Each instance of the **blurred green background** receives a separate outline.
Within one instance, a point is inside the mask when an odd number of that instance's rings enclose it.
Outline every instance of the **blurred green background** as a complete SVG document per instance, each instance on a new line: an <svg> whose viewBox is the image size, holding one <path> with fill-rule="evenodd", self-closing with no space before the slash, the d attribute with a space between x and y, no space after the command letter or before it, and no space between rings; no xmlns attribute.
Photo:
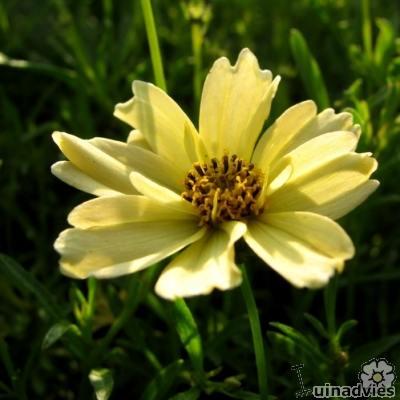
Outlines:
<svg viewBox="0 0 400 400"><path fill-rule="evenodd" d="M60 275L52 245L58 233L67 226L66 215L76 205L90 197L62 183L50 174L50 165L62 157L49 136L56 129L86 138L102 136L125 141L129 129L112 116L114 105L131 97L130 85L134 79L154 81L140 1L4 0L0 1L0 201L1 231L0 286L0 399L106 399L111 391L110 399L258 399L256 373L249 326L240 289L187 300L196 322L203 345L207 385L199 387L192 371L191 354L175 325L180 318L172 304L155 297L152 287L164 262L142 273L110 281L73 281ZM380 188L368 201L341 221L356 244L357 254L341 275L323 291L295 290L241 245L237 246L251 276L269 357L269 382L271 393L280 399L292 399L299 386L290 366L303 362L305 385L356 384L360 365L374 357L384 357L400 369L400 211L400 37L400 3L392 0L361 1L329 0L235 0L197 1L157 0L153 4L169 93L196 122L201 83L214 60L224 54L234 61L242 47L249 47L257 56L261 66L283 77L272 111L270 121L295 102L311 98L322 108L351 111L364 130L358 151L372 151L381 163L375 177L381 181Z"/></svg>

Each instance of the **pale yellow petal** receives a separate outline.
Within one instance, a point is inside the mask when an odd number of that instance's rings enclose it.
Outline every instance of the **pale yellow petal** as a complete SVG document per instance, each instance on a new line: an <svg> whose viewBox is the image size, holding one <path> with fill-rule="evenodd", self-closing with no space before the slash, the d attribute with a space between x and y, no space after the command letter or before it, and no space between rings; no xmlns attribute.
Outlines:
<svg viewBox="0 0 400 400"><path fill-rule="evenodd" d="M266 196L268 196L283 186L289 180L293 173L293 167L288 159L283 159L279 164L271 173L268 177L269 177L270 182L265 182L267 187L266 188Z"/></svg>
<svg viewBox="0 0 400 400"><path fill-rule="evenodd" d="M261 137L255 149L252 160L256 165L264 170L268 170L275 159L278 159L301 129L316 115L316 104L312 101L304 101L293 106L285 111L266 131Z"/></svg>
<svg viewBox="0 0 400 400"><path fill-rule="evenodd" d="M197 141L197 132L190 120L182 110L164 91L149 83L138 81L133 82L134 97L126 103L117 104L114 115L138 130L142 133L154 152L174 162L179 159L179 164L183 170L187 171L195 160L191 160L185 148L185 133L191 135L193 141Z"/></svg>
<svg viewBox="0 0 400 400"><path fill-rule="evenodd" d="M363 194L354 194L353 190L355 190L368 181L369 177L377 168L377 162L367 154L348 153L336 159L292 180L271 195L267 200L267 208L269 212L288 211L309 211L324 214L332 218L335 216L323 211L334 210L334 202L344 202L339 207L342 211L346 209L349 211L357 205L357 201L362 200Z"/></svg>
<svg viewBox="0 0 400 400"><path fill-rule="evenodd" d="M259 219L273 227L286 232L291 235L308 244L317 251L332 258L345 259L353 258L355 250L351 240L341 226L329 218L324 216L308 212L298 212L264 213Z"/></svg>
<svg viewBox="0 0 400 400"><path fill-rule="evenodd" d="M137 172L133 172L130 176L131 181L135 188L141 193L145 196L156 201L165 205L172 209L190 214L197 215L198 213L197 209L190 203L182 198L182 197L173 191L163 186L158 184L150 179Z"/></svg>
<svg viewBox="0 0 400 400"><path fill-rule="evenodd" d="M296 133L288 144L282 150L277 156L279 158L295 149L299 146L316 137L330 132L345 131L351 131L358 140L361 132L360 126L353 123L353 118L351 114L347 112L336 113L333 109L329 108L324 110L310 120Z"/></svg>
<svg viewBox="0 0 400 400"><path fill-rule="evenodd" d="M249 160L256 141L264 123L269 114L271 103L277 89L280 77L272 81L272 73L267 70L260 70L257 59L249 49L244 49L240 54L236 64L232 66L227 58L223 57L216 61L209 73L204 84L200 108L200 135L209 151L209 157L220 157L226 152L237 155L242 158Z"/></svg>
<svg viewBox="0 0 400 400"><path fill-rule="evenodd" d="M350 113L344 112L336 114L333 109L327 109L316 115L316 105L311 101L306 101L297 104L286 110L262 136L256 148L253 158L253 162L264 169L268 168L287 154L306 142L314 138L327 133L341 131L348 131L353 133L358 140L360 133L360 126L353 123L353 119Z"/></svg>
<svg viewBox="0 0 400 400"><path fill-rule="evenodd" d="M358 138L361 132L358 124L354 124L352 115L347 112L336 113L331 107L322 111L305 125L296 137L289 150L293 149L299 145L317 136L327 133L337 131L352 131Z"/></svg>
<svg viewBox="0 0 400 400"><path fill-rule="evenodd" d="M304 143L289 153L276 163L274 169L279 167L280 164L285 164L290 163L293 169L289 180L294 180L299 177L347 153L354 151L357 145L358 138L352 131L341 131L337 132L331 132L316 137Z"/></svg>
<svg viewBox="0 0 400 400"><path fill-rule="evenodd" d="M81 229L67 229L60 234L55 243L55 248L62 256L60 261L61 271L66 275L77 278L86 278L90 276L95 276L101 278L108 278L122 275L138 271L159 261L178 251L189 244L198 240L204 235L206 229L200 229L194 221L172 220L170 221L154 221L130 223L108 227L94 228L85 230Z"/></svg>
<svg viewBox="0 0 400 400"><path fill-rule="evenodd" d="M138 172L155 181L179 193L183 192L183 185L185 174L179 167L179 162L173 163L157 154L140 146L135 145L131 143L127 143L98 137L88 140L89 144L90 143L112 157L118 160L129 167L134 171Z"/></svg>
<svg viewBox="0 0 400 400"><path fill-rule="evenodd" d="M335 198L330 201L325 202L318 205L312 204L304 204L304 208L307 208L313 212L324 215L332 219L338 219L349 213L368 198L379 186L379 181L375 180L369 180L361 184Z"/></svg>
<svg viewBox="0 0 400 400"><path fill-rule="evenodd" d="M244 236L247 243L258 256L262 259L274 270L295 286L301 288L305 287L312 288L317 288L325 285L336 270L342 270L343 260L329 257L316 250L307 243L286 232L261 222L255 221L248 224L248 230Z"/></svg>
<svg viewBox="0 0 400 400"><path fill-rule="evenodd" d="M85 174L94 180L109 188L118 192L129 194L133 194L137 193L130 181L129 175L132 170L126 165L92 145L87 141L66 133L60 132L53 132L53 139L64 154L72 163L76 167Z"/></svg>
<svg viewBox="0 0 400 400"><path fill-rule="evenodd" d="M73 209L68 217L68 221L72 226L83 229L94 227L108 226L143 221L188 220L192 220L197 221L197 217L188 213L169 208L164 204L150 199L144 196L134 195L116 195L97 198L83 203Z"/></svg>
<svg viewBox="0 0 400 400"><path fill-rule="evenodd" d="M151 148L145 138L143 134L138 130L132 130L129 134L127 139L127 143L145 148L147 150L151 150Z"/></svg>
<svg viewBox="0 0 400 400"><path fill-rule="evenodd" d="M58 178L64 182L80 190L97 196L114 195L119 193L118 191L114 190L99 182L89 176L80 170L76 167L69 161L59 161L51 166L51 172Z"/></svg>
<svg viewBox="0 0 400 400"><path fill-rule="evenodd" d="M191 245L176 257L165 269L161 274L157 282L155 289L158 295L167 299L174 299L180 297L186 297L209 293L215 288L222 290L226 290L240 285L242 279L240 271L234 261L234 242L238 240L244 233L246 229L245 223L237 222L224 223L221 229L213 230L209 232L199 241Z"/></svg>

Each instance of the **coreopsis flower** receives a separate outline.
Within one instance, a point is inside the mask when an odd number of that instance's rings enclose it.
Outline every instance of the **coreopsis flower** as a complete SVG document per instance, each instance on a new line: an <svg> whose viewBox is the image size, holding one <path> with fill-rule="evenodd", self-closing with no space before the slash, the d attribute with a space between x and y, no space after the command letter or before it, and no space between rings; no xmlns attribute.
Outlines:
<svg viewBox="0 0 400 400"><path fill-rule="evenodd" d="M133 83L134 98L115 107L115 116L136 129L131 132L126 143L98 137L86 141L66 133L54 132L53 138L68 160L55 163L51 171L68 184L98 197L78 206L69 214L68 221L73 227L62 232L54 244L61 257L61 272L74 278L110 278L139 271L177 252L161 274L154 288L159 295L167 299L210 293L214 288L225 290L241 285L241 271L235 263L234 244L241 238L270 267L296 287L321 287L336 272L342 272L344 261L354 256L353 242L335 220L346 214L367 198L378 187L378 181L368 179L378 165L370 153L355 153L361 127L354 125L350 113L335 113L331 108L318 113L314 101L304 101L289 108L260 136L280 80L268 70L260 70L257 59L248 49L244 49L233 67L225 57L216 60L206 79L202 93L198 131L180 107L163 91L152 84L139 81Z"/></svg>

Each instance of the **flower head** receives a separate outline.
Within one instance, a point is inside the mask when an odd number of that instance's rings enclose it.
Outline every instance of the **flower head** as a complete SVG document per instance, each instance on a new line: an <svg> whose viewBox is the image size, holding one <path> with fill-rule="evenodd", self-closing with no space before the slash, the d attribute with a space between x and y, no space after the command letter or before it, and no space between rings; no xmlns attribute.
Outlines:
<svg viewBox="0 0 400 400"><path fill-rule="evenodd" d="M161 297L170 298L209 293L215 288L225 290L241 284L241 273L235 263L234 243L242 237L258 256L296 287L321 287L337 271L342 271L345 260L354 256L353 244L345 232L334 220L346 214L368 197L378 187L378 181L368 179L378 165L369 153L361 154L354 152L361 132L348 113L335 113L331 108L318 113L313 101L304 101L288 109L259 137L268 115L280 79L267 70L260 70L256 57L248 49L244 49L233 67L224 56L215 62L205 81L201 100L199 132L179 106L164 92L152 84L138 81L133 82L134 98L116 106L114 115L134 128L126 143L102 138L83 140L60 131L53 134L54 140L69 160L54 164L51 171L66 183L98 197L78 206L70 214L68 220L73 227L62 232L54 245L61 256L61 272L76 278L96 277L109 278L138 271L181 250L162 272L156 285L156 291Z"/></svg>

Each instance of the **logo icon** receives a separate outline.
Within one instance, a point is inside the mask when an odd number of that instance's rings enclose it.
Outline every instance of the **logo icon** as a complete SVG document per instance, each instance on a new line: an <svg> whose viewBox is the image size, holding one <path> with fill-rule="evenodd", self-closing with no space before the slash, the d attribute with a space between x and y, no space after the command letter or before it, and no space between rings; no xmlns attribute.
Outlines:
<svg viewBox="0 0 400 400"><path fill-rule="evenodd" d="M374 386L379 387L383 387L387 388L391 387L395 379L394 368L386 359L382 358L378 359L373 359L363 364L359 376L360 381L362 382L362 386L366 388Z"/></svg>
<svg viewBox="0 0 400 400"><path fill-rule="evenodd" d="M320 386L314 386L310 388L305 387L301 371L305 364L294 365L291 370L295 371L300 387L295 394L296 398L306 397L311 395L315 398L361 398L365 399L369 397L378 398L390 398L395 396L395 388L394 384L395 378L395 367L382 357L376 359L372 359L362 365L358 375L359 381L355 386L339 386L326 383Z"/></svg>

